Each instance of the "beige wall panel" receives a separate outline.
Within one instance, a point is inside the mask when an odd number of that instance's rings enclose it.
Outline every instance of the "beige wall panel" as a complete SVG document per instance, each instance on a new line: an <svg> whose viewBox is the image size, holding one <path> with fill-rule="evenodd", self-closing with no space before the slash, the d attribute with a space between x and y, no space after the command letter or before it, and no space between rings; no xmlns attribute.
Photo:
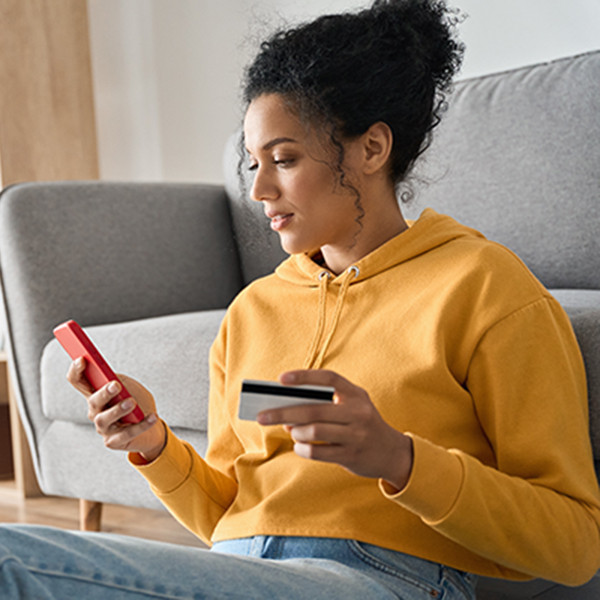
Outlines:
<svg viewBox="0 0 600 600"><path fill-rule="evenodd" d="M96 138L86 2L81 0L0 0L0 21L2 28L0 35L0 172L3 186L20 181L74 179L94 179L98 177Z"/></svg>

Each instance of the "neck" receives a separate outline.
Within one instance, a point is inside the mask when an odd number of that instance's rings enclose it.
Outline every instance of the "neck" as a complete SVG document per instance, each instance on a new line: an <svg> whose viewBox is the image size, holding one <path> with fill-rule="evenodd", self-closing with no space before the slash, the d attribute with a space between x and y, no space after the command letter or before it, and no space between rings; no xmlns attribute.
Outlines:
<svg viewBox="0 0 600 600"><path fill-rule="evenodd" d="M335 274L339 274L371 252L408 229L408 225L404 218L394 195L386 200L364 206L365 212L360 228L355 235L350 245L344 246L325 245L320 250L327 267Z"/></svg>

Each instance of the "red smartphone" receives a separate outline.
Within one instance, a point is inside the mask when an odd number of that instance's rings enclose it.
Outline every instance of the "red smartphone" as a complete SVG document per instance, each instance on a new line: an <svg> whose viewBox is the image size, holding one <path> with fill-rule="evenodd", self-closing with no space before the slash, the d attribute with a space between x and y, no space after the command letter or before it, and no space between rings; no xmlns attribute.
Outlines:
<svg viewBox="0 0 600 600"><path fill-rule="evenodd" d="M123 389L108 405L112 406L131 396L103 357L82 328L72 319L56 327L53 331L54 335L73 360L84 356L86 362L85 377L96 391L111 381L119 380ZM144 419L143 411L136 405L133 411L120 420L124 423L138 423Z"/></svg>

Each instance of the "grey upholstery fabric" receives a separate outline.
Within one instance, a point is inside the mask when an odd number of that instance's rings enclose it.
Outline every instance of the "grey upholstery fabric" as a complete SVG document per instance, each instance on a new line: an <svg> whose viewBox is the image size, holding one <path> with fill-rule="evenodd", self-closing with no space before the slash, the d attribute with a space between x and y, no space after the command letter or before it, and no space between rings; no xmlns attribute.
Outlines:
<svg viewBox="0 0 600 600"><path fill-rule="evenodd" d="M581 56L459 82L449 102L449 109L416 173L415 200L406 212L412 219L427 205L481 231L489 238L505 244L519 255L547 287L600 289L600 281L598 224L600 220L600 117L600 52L592 52Z"/></svg>
<svg viewBox="0 0 600 600"><path fill-rule="evenodd" d="M584 290L553 290L553 294L562 305L569 316L583 356L587 375L590 428L590 434L595 460L600 462L600 291Z"/></svg>
<svg viewBox="0 0 600 600"><path fill-rule="evenodd" d="M45 482L50 473L44 471L40 456L40 440L52 423L43 415L40 398L40 360L43 348L52 338L52 327L72 317L86 326L195 311L225 308L241 285L239 259L232 235L230 213L223 189L217 186L182 184L119 184L91 182L69 182L44 184L25 184L7 188L0 197L0 258L4 325L16 395L33 452L33 457L42 489L49 493L59 493Z"/></svg>
<svg viewBox="0 0 600 600"><path fill-rule="evenodd" d="M38 452L40 459L40 469L43 474L44 489L51 490L53 495L80 498L96 501L158 509L163 507L150 490L144 479L135 473L121 452L107 451L91 424L84 425L60 420L49 422L39 443ZM203 455L206 449L206 437L203 432L175 427L173 432L190 443Z"/></svg>

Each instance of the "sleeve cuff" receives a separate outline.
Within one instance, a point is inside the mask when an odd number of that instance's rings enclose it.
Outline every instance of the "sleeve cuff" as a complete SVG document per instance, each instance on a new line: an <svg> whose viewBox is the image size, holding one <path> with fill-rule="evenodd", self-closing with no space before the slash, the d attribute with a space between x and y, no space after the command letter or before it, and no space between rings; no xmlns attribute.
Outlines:
<svg viewBox="0 0 600 600"><path fill-rule="evenodd" d="M381 492L386 498L399 504L421 517L424 522L431 524L441 521L449 514L456 503L461 490L464 476L464 468L459 455L455 452L436 445L411 433L406 433L413 439L413 465L410 477L406 486L400 492L390 492L390 488L380 479L379 484Z"/></svg>
<svg viewBox="0 0 600 600"><path fill-rule="evenodd" d="M158 493L168 493L179 487L189 476L192 468L193 460L190 452L185 443L174 435L167 425L163 422L167 437L167 442L161 454L153 461L149 463L138 453L129 453L128 457L129 463L140 472Z"/></svg>

